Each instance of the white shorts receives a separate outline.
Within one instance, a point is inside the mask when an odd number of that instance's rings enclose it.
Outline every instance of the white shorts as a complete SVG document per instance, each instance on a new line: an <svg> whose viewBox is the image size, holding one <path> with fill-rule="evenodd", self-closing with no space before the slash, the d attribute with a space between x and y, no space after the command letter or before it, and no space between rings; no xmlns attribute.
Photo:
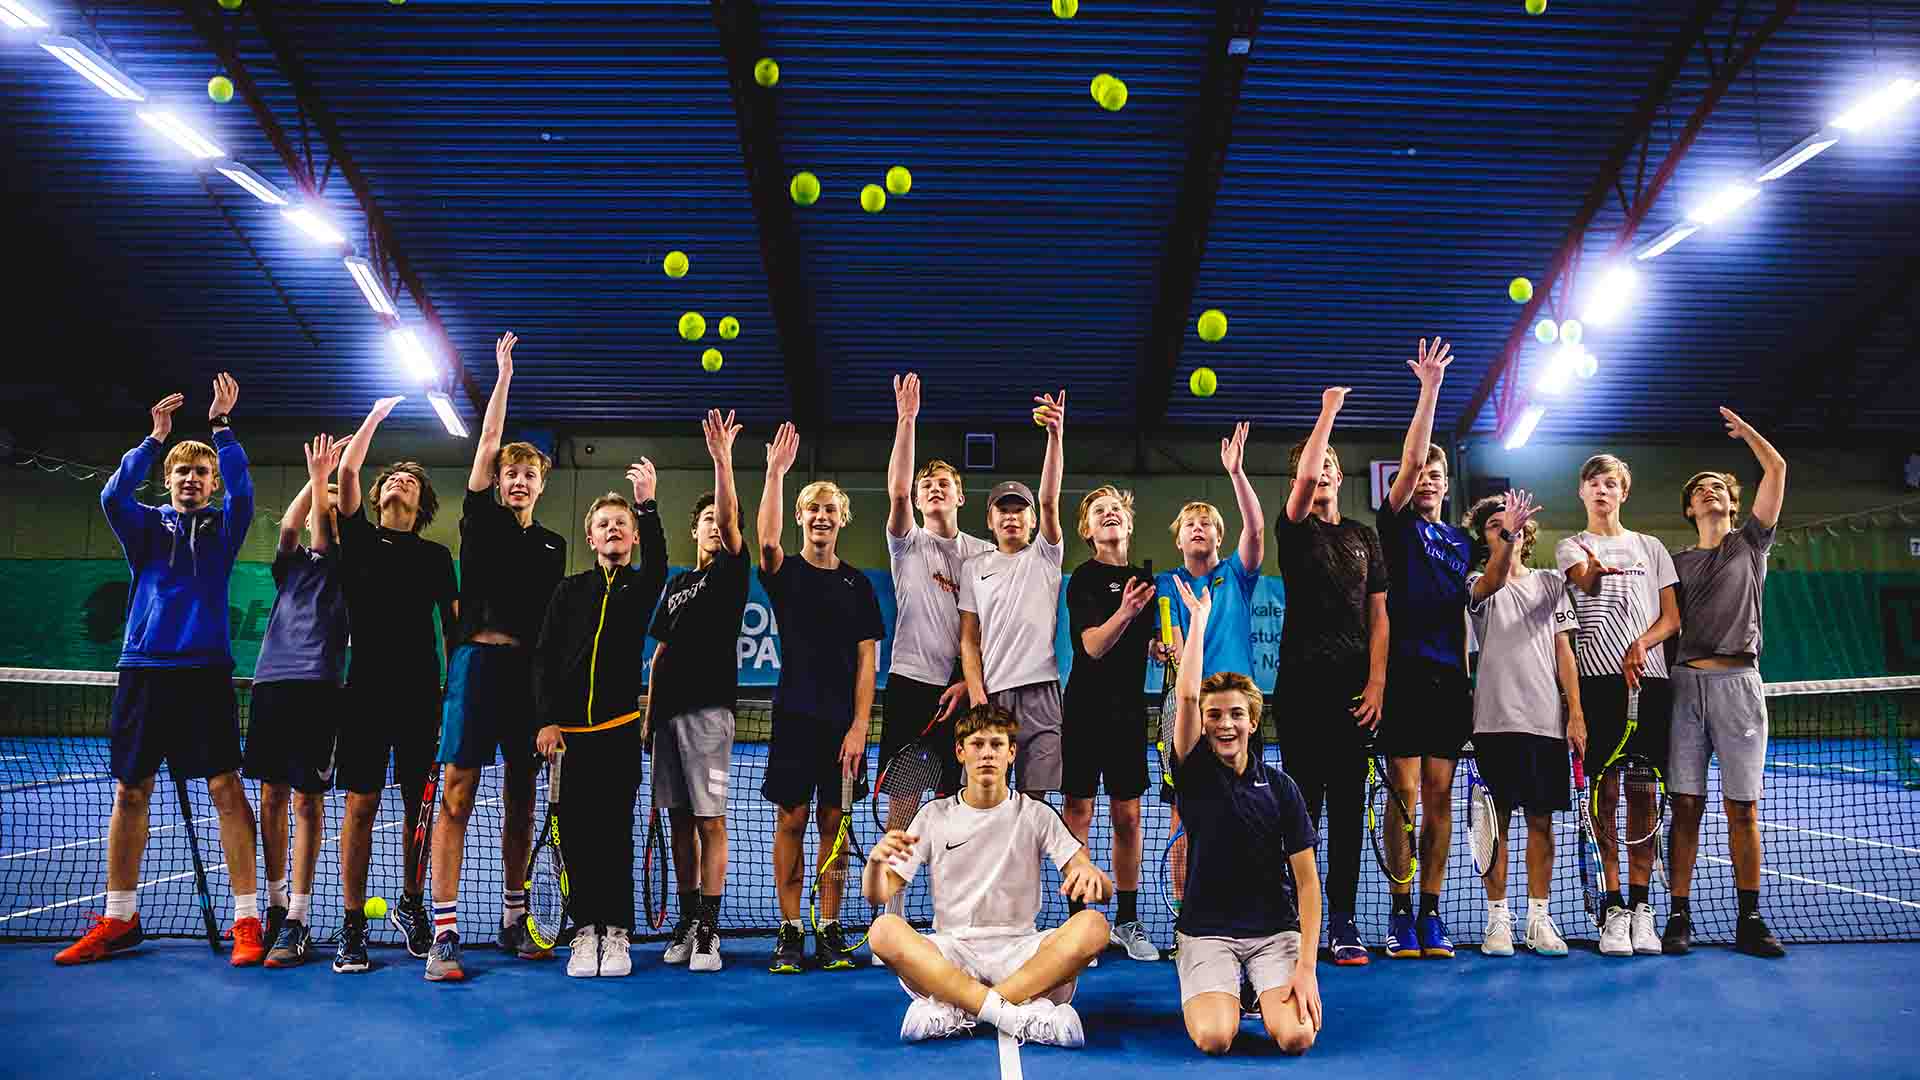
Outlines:
<svg viewBox="0 0 1920 1080"><path fill-rule="evenodd" d="M975 936L959 937L937 932L926 935L926 939L938 948L943 957L974 979L990 987L1004 981L1032 959L1042 945L1055 931L1051 930L1001 936ZM1077 986L1077 977L1040 995L1057 1004L1070 1004ZM900 984L912 997L925 998L902 980Z"/></svg>
<svg viewBox="0 0 1920 1080"><path fill-rule="evenodd" d="M1221 936L1193 937L1177 933L1177 964L1182 1006L1199 994L1214 992L1239 997L1243 973L1257 995L1285 985L1290 981L1299 958L1302 939L1299 931L1288 931L1261 938L1237 938Z"/></svg>

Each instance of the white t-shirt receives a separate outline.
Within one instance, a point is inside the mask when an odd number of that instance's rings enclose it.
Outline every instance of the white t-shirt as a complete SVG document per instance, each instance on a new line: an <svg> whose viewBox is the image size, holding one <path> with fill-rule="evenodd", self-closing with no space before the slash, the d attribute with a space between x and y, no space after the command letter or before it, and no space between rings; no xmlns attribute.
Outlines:
<svg viewBox="0 0 1920 1080"><path fill-rule="evenodd" d="M1629 531L1611 538L1584 531L1560 542L1556 548L1556 564L1562 572L1586 560L1579 544L1584 543L1605 564L1624 572L1603 577L1599 596L1590 596L1576 585L1569 588L1580 624L1575 645L1580 676L1622 674L1622 661L1628 647L1660 617L1660 591L1679 582L1671 555L1655 537ZM1647 661L1642 674L1649 678L1668 679L1665 641L1647 650Z"/></svg>
<svg viewBox="0 0 1920 1080"><path fill-rule="evenodd" d="M1560 633L1578 631L1577 617L1564 572L1535 570L1520 577L1509 577L1505 585L1480 603L1468 606L1472 629L1481 646L1474 698L1474 733L1525 733L1560 739L1565 734L1556 669L1556 639ZM1484 575L1474 574L1467 579L1470 595L1476 581Z"/></svg>
<svg viewBox="0 0 1920 1080"><path fill-rule="evenodd" d="M936 800L922 807L907 830L919 840L908 857L891 865L891 869L910 884L922 865L929 870L934 910L934 931L965 936L997 936L1033 933L1041 901L1041 857L1048 858L1061 872L1082 847L1050 804L1013 791L998 805L985 811L968 806L959 794Z"/></svg>
<svg viewBox="0 0 1920 1080"><path fill-rule="evenodd" d="M964 533L947 540L915 524L904 538L886 534L896 601L896 615L889 671L931 685L946 686L952 675L959 648L959 611L957 603L962 566L966 559L994 549L993 543Z"/></svg>
<svg viewBox="0 0 1920 1080"><path fill-rule="evenodd" d="M1055 647L1063 545L1050 544L1037 531L1031 544L1011 556L994 548L968 559L961 571L958 610L976 614L980 622L982 662L987 693L1059 680Z"/></svg>

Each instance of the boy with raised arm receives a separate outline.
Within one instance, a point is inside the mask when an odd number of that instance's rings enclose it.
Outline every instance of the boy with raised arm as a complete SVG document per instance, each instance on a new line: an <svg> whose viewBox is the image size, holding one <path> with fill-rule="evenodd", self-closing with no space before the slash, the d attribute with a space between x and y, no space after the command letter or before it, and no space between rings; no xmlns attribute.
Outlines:
<svg viewBox="0 0 1920 1080"><path fill-rule="evenodd" d="M532 686L533 658L544 611L566 567L566 541L532 516L551 468L550 458L528 442L501 444L517 336L507 332L496 345L497 378L486 411L463 502L459 625L461 643L450 657L438 761L444 766L441 812L435 823L432 854L434 942L425 971L428 981L452 981L464 978L457 924L457 896L466 830L481 769L494 763L496 747L505 761L501 854L506 873L498 944L522 959L548 959L526 932L524 876L513 868L527 867L531 846L537 715Z"/></svg>
<svg viewBox="0 0 1920 1080"><path fill-rule="evenodd" d="M762 797L779 808L772 857L781 921L769 971L788 975L802 971L803 926L800 917L804 893L801 866L809 804L817 800L818 868L824 868L842 817L840 790L843 776L863 786L879 644L886 630L871 580L837 554L837 538L851 519L850 499L834 482L817 480L800 489L793 513L803 539L797 557L786 557L781 543L784 478L797 456L799 438L792 423L783 423L767 448L767 472L757 519L760 579L773 604L780 631L781 661ZM855 965L838 919L843 889L823 889L813 963L822 970L851 970Z"/></svg>
<svg viewBox="0 0 1920 1080"><path fill-rule="evenodd" d="M750 584L731 454L739 430L732 414L709 410L702 425L707 449L714 464L714 490L699 497L691 514L691 531L696 550L695 566L668 582L649 634L656 640L643 736L653 752L652 805L669 810L674 871L679 890L680 915L662 959L669 964L687 964L694 973L721 970L718 923L728 863L726 810L735 721L739 631Z"/></svg>
<svg viewBox="0 0 1920 1080"><path fill-rule="evenodd" d="M1762 607L1767 559L1784 498L1786 462L1781 453L1733 411L1720 408L1729 437L1745 442L1763 469L1751 514L1736 530L1742 488L1733 473L1706 471L1695 474L1682 489L1682 511L1697 529L1698 545L1673 555L1681 620L1676 666L1672 670L1673 701L1669 787L1673 794L1672 908L1661 946L1666 953L1685 954L1691 947L1690 890L1711 756L1718 755L1738 903L1735 948L1750 955L1773 958L1786 954L1758 911L1763 853L1756 808L1763 789L1768 722L1763 685L1757 665L1762 645Z"/></svg>
<svg viewBox="0 0 1920 1080"><path fill-rule="evenodd" d="M1108 923L1098 911L1082 909L1059 927L1041 932L1034 923L1041 903L1041 858L1051 861L1063 877L1061 892L1072 902L1101 904L1112 891L1112 881L1092 863L1088 852L1045 801L1009 790L1006 778L1018 755L1017 722L996 703L973 707L957 724L954 751L967 776L962 792L922 806L907 830L889 830L873 848L864 865L861 890L871 904L883 904L927 868L935 909L933 933L923 936L897 914L883 914L872 927L869 942L911 998L899 1034L907 1043L948 1036L983 1021L1015 1039L1065 1047L1082 1047L1085 1033L1071 1002L1079 976L1109 941Z"/></svg>
<svg viewBox="0 0 1920 1080"><path fill-rule="evenodd" d="M438 739L441 707L441 643L450 656L456 639L457 584L451 552L421 534L437 515L438 499L429 472L417 462L399 461L379 471L364 515L360 472L376 429L402 399L394 396L377 401L343 452L339 470L339 535L351 633L351 656L335 751L335 785L346 793L340 852L344 923L332 967L337 974L370 970L365 904L374 824L391 767L400 795L405 837L413 836ZM419 851L405 843L403 896L389 913L411 956L424 960L432 945L431 921L420 890Z"/></svg>
<svg viewBox="0 0 1920 1080"><path fill-rule="evenodd" d="M135 496L172 429L173 415L186 400L176 392L151 407L152 433L126 455L101 492L102 509L125 554L132 582L110 727L111 771L117 783L107 842L107 910L81 939L55 955L59 964L88 963L138 945L143 939L136 904L141 861L148 838L149 806L156 774L164 763L175 778L204 778L216 810L234 898L232 965L259 964L265 953L256 889L255 820L238 773L241 755L228 614L229 576L252 519L254 496L247 460L229 423L239 390L229 373L216 375L208 415L212 444L184 440L167 453L162 472L169 503L163 506L142 505ZM224 485L223 502L212 504Z"/></svg>

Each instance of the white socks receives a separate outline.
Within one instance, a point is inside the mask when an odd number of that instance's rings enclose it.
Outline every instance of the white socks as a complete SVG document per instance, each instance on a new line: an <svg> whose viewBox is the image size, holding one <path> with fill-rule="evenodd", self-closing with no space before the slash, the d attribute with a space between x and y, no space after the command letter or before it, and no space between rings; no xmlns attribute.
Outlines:
<svg viewBox="0 0 1920 1080"><path fill-rule="evenodd" d="M502 927L507 927L516 925L521 922L526 913L526 891L508 889L503 891Z"/></svg>
<svg viewBox="0 0 1920 1080"><path fill-rule="evenodd" d="M291 894L288 905L288 921L304 923L307 921L311 900L311 893L306 894Z"/></svg>
<svg viewBox="0 0 1920 1080"><path fill-rule="evenodd" d="M1509 900L1488 900L1488 909L1490 918L1497 915L1510 917Z"/></svg>
<svg viewBox="0 0 1920 1080"><path fill-rule="evenodd" d="M258 919L259 915L257 891L244 894L234 894L234 919L236 923L242 920L250 918Z"/></svg>
<svg viewBox="0 0 1920 1080"><path fill-rule="evenodd" d="M994 1026L997 1030L1003 1026L1003 1022L1010 1019L1015 1007L1010 1005L996 992L990 990L978 1014L980 1020Z"/></svg>
<svg viewBox="0 0 1920 1080"><path fill-rule="evenodd" d="M1549 917L1550 898L1542 898L1528 897L1528 917L1529 923L1537 919Z"/></svg>
<svg viewBox="0 0 1920 1080"><path fill-rule="evenodd" d="M108 891L107 896L106 917L110 919L130 920L136 916L136 893L133 889L125 891Z"/></svg>
<svg viewBox="0 0 1920 1080"><path fill-rule="evenodd" d="M276 880L268 880L269 906L274 907L289 908L289 902L286 879Z"/></svg>

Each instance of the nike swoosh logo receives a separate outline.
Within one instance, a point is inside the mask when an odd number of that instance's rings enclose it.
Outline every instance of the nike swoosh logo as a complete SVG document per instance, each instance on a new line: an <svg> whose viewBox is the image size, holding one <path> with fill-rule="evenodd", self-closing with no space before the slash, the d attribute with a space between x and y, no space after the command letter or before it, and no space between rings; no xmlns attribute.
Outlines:
<svg viewBox="0 0 1920 1080"><path fill-rule="evenodd" d="M1262 788L1271 786L1269 782L1259 782L1255 781L1253 786Z"/></svg>
<svg viewBox="0 0 1920 1080"><path fill-rule="evenodd" d="M994 574L984 574L980 575L980 580L986 580L992 577L996 576L997 572Z"/></svg>
<svg viewBox="0 0 1920 1080"><path fill-rule="evenodd" d="M947 843L945 846L948 851L952 850L969 842L970 841L963 841L958 843Z"/></svg>

